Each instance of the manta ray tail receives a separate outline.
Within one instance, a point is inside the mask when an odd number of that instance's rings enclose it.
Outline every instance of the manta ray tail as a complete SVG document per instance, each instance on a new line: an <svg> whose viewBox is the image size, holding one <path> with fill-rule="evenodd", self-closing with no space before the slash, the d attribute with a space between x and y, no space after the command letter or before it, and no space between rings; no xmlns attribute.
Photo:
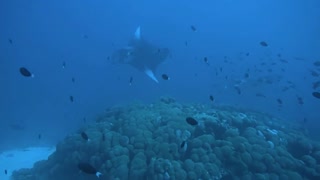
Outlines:
<svg viewBox="0 0 320 180"><path fill-rule="evenodd" d="M140 31L140 25L136 30L134 36L135 34L135 39L140 40L141 38L141 31L140 33L141 29Z"/></svg>
<svg viewBox="0 0 320 180"><path fill-rule="evenodd" d="M147 68L146 67L145 71L144 71L147 76L148 76L157 83L159 83L159 82L155 76L152 70L151 70Z"/></svg>

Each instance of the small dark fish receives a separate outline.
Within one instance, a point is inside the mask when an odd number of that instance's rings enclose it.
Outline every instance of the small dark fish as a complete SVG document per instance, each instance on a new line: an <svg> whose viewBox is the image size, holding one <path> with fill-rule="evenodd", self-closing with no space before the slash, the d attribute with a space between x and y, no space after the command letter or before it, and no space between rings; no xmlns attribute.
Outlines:
<svg viewBox="0 0 320 180"><path fill-rule="evenodd" d="M75 78L73 76L71 80L74 84L75 82Z"/></svg>
<svg viewBox="0 0 320 180"><path fill-rule="evenodd" d="M170 80L170 77L166 74L162 74L162 79L166 80Z"/></svg>
<svg viewBox="0 0 320 180"><path fill-rule="evenodd" d="M208 65L210 65L207 57L204 57L204 62Z"/></svg>
<svg viewBox="0 0 320 180"><path fill-rule="evenodd" d="M193 126L198 125L198 120L197 122L194 118L190 117L187 117L186 120L187 123Z"/></svg>
<svg viewBox="0 0 320 180"><path fill-rule="evenodd" d="M42 136L41 134L38 134L38 138L39 140L43 137Z"/></svg>
<svg viewBox="0 0 320 180"><path fill-rule="evenodd" d="M283 104L282 100L278 98L277 101L279 105L282 105Z"/></svg>
<svg viewBox="0 0 320 180"><path fill-rule="evenodd" d="M316 61L312 64L315 66L319 67L320 65L320 61Z"/></svg>
<svg viewBox="0 0 320 180"><path fill-rule="evenodd" d="M7 175L8 171L7 173L7 169L4 170L5 175Z"/></svg>
<svg viewBox="0 0 320 180"><path fill-rule="evenodd" d="M301 57L294 57L294 59L300 61L304 61L305 59Z"/></svg>
<svg viewBox="0 0 320 180"><path fill-rule="evenodd" d="M266 98L266 96L264 94L260 93L256 93L256 97L259 97Z"/></svg>
<svg viewBox="0 0 320 180"><path fill-rule="evenodd" d="M84 140L89 141L89 137L88 136L84 131L83 133L82 131L81 136Z"/></svg>
<svg viewBox="0 0 320 180"><path fill-rule="evenodd" d="M183 149L186 144L186 141L183 141L180 146L181 149Z"/></svg>
<svg viewBox="0 0 320 180"><path fill-rule="evenodd" d="M307 123L308 119L306 118L304 118L303 121L305 123Z"/></svg>
<svg viewBox="0 0 320 180"><path fill-rule="evenodd" d="M6 157L11 157L9 158L16 156L14 154L10 153L11 154L7 154Z"/></svg>
<svg viewBox="0 0 320 180"><path fill-rule="evenodd" d="M249 73L245 73L244 76L245 78L249 78Z"/></svg>
<svg viewBox="0 0 320 180"><path fill-rule="evenodd" d="M188 46L188 42L186 40L185 42L185 46Z"/></svg>
<svg viewBox="0 0 320 180"><path fill-rule="evenodd" d="M197 30L195 26L193 25L190 26L190 27L193 32L196 32Z"/></svg>
<svg viewBox="0 0 320 180"><path fill-rule="evenodd" d="M298 103L301 105L305 104L304 103L303 99L302 98L302 97L297 96Z"/></svg>
<svg viewBox="0 0 320 180"><path fill-rule="evenodd" d="M83 120L84 123L86 123L86 117L84 117Z"/></svg>
<svg viewBox="0 0 320 180"><path fill-rule="evenodd" d="M82 162L78 164L78 168L83 172L89 174L94 174L98 177L100 177L102 174L99 172L92 166L88 163L86 163Z"/></svg>
<svg viewBox="0 0 320 180"><path fill-rule="evenodd" d="M131 86L133 81L133 77L131 76L129 80L129 85Z"/></svg>
<svg viewBox="0 0 320 180"><path fill-rule="evenodd" d="M13 44L13 40L10 38L9 37L8 42L12 45Z"/></svg>
<svg viewBox="0 0 320 180"><path fill-rule="evenodd" d="M88 35L84 34L83 37L84 39L88 39Z"/></svg>
<svg viewBox="0 0 320 180"><path fill-rule="evenodd" d="M280 59L280 62L284 63L288 63L288 61L284 59Z"/></svg>
<svg viewBox="0 0 320 180"><path fill-rule="evenodd" d="M262 46L267 47L268 45L265 41L261 41L260 44Z"/></svg>
<svg viewBox="0 0 320 180"><path fill-rule="evenodd" d="M9 127L13 130L21 131L26 129L25 125L23 124L21 124L16 122L9 125Z"/></svg>
<svg viewBox="0 0 320 180"><path fill-rule="evenodd" d="M278 53L277 55L280 59L282 57L281 53Z"/></svg>
<svg viewBox="0 0 320 180"><path fill-rule="evenodd" d="M315 72L317 71L311 70L310 71L311 75L314 77L319 77L319 73Z"/></svg>
<svg viewBox="0 0 320 180"><path fill-rule="evenodd" d="M237 91L238 95L241 95L241 90L239 86L234 86L234 89Z"/></svg>
<svg viewBox="0 0 320 180"><path fill-rule="evenodd" d="M320 92L313 92L312 95L316 98L320 99Z"/></svg>
<svg viewBox="0 0 320 180"><path fill-rule="evenodd" d="M19 70L22 75L26 77L34 77L34 76L29 70L24 67L21 67Z"/></svg>
<svg viewBox="0 0 320 180"><path fill-rule="evenodd" d="M62 65L63 70L66 66L66 62L63 62Z"/></svg>
<svg viewBox="0 0 320 180"><path fill-rule="evenodd" d="M74 102L74 98L75 97L71 96L69 98L71 102Z"/></svg>
<svg viewBox="0 0 320 180"><path fill-rule="evenodd" d="M214 99L214 98L211 94L209 97L210 101L212 101L213 103Z"/></svg>
<svg viewBox="0 0 320 180"><path fill-rule="evenodd" d="M319 86L320 88L320 81L315 81L317 82L313 82L313 88L314 90L318 88Z"/></svg>
<svg viewBox="0 0 320 180"><path fill-rule="evenodd" d="M246 52L246 56L249 56L250 55L249 51L247 54Z"/></svg>

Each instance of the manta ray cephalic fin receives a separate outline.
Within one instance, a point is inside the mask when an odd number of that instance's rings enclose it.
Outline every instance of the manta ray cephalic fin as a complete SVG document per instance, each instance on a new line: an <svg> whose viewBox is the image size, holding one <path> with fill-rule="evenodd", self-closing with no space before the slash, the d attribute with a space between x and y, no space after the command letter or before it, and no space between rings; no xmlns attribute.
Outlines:
<svg viewBox="0 0 320 180"><path fill-rule="evenodd" d="M136 30L134 36L135 34L135 39L140 40L141 38L141 29L139 25L138 28Z"/></svg>

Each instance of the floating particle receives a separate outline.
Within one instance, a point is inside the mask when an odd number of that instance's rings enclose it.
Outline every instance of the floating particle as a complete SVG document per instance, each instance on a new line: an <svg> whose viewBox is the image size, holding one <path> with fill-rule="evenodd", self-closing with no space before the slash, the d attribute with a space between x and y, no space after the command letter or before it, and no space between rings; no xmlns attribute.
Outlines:
<svg viewBox="0 0 320 180"><path fill-rule="evenodd" d="M197 122L194 118L190 117L187 117L186 120L187 123L193 126L198 125L198 120Z"/></svg>

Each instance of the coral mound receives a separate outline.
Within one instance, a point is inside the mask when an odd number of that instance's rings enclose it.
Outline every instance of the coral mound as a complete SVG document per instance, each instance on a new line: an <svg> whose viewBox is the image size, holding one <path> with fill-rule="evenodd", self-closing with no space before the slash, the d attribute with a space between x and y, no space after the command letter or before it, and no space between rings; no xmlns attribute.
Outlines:
<svg viewBox="0 0 320 180"><path fill-rule="evenodd" d="M197 104L180 104L171 98L163 97L159 102L147 105L135 104L129 106L111 108L94 123L65 138L66 139L57 145L56 150L47 160L36 163L32 169L23 169L13 173L13 180L45 180L68 179L98 179L94 175L82 173L77 167L78 162L88 162L103 174L99 179L139 180L143 179L166 180L201 179L206 180L231 179L320 179L320 144L308 139L299 129L297 125L290 124L266 114L251 111L235 109L231 107L213 107ZM198 126L192 126L185 122L186 117L192 117L198 121ZM86 132L90 140L86 142L81 136L81 132Z"/></svg>

